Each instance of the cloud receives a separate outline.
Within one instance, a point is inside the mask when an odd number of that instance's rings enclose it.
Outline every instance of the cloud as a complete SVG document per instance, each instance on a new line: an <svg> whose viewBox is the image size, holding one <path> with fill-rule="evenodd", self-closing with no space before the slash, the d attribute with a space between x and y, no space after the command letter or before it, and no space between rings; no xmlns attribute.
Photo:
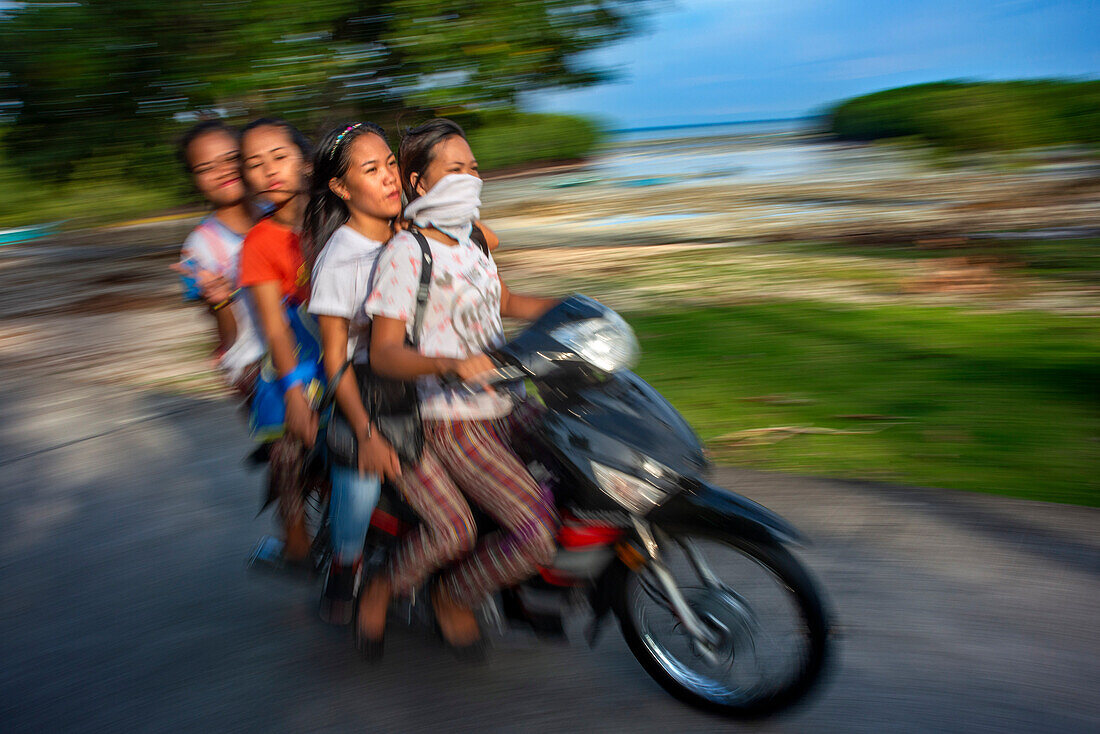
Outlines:
<svg viewBox="0 0 1100 734"><path fill-rule="evenodd" d="M907 72L928 70L933 67L933 63L921 53L899 53L895 54L872 55L823 64L824 77L837 80L851 80L873 78Z"/></svg>
<svg viewBox="0 0 1100 734"><path fill-rule="evenodd" d="M649 20L650 32L599 52L599 60L626 70L621 82L590 90L539 96L533 104L545 109L573 110L614 118L619 125L646 124L654 120L719 121L723 115L773 117L798 109L809 113L832 101L892 86L957 77L990 78L1097 74L1100 70L1100 48L1094 30L1100 26L1100 4L1087 0L970 0L962 4L954 0L879 0L861 3L818 0L681 0Z"/></svg>

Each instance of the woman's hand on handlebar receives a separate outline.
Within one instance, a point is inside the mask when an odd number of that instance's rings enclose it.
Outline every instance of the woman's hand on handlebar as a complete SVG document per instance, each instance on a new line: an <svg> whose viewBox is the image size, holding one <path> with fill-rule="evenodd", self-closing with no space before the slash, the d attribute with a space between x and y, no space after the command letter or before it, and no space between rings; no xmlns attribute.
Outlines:
<svg viewBox="0 0 1100 734"><path fill-rule="evenodd" d="M446 372L454 374L463 382L481 386L490 391L493 390L489 384L492 374L496 369L496 365L487 355L480 353L461 359L450 359Z"/></svg>
<svg viewBox="0 0 1100 734"><path fill-rule="evenodd" d="M368 435L358 435L358 467L360 475L371 474L378 476L381 480L394 479L401 474L399 458L387 440L376 431Z"/></svg>

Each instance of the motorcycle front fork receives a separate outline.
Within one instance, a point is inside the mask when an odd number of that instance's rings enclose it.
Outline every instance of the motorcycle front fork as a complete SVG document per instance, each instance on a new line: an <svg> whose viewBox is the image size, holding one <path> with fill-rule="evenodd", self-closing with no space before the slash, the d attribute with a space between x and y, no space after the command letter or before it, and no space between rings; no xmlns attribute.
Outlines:
<svg viewBox="0 0 1100 734"><path fill-rule="evenodd" d="M633 571L641 576L646 585L658 593L662 600L677 617L688 635L696 642L696 649L702 657L712 663L718 663L714 650L722 640L694 611L682 593L674 577L661 558L659 545L649 522L634 516L631 521L646 553L645 562ZM690 541L686 541L682 546L696 574L708 587L718 588L722 585L707 562Z"/></svg>

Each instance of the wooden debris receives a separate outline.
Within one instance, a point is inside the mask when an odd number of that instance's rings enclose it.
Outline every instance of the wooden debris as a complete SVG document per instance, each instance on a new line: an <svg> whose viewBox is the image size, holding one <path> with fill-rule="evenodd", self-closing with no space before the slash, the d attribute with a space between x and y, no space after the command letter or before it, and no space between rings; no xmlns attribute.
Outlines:
<svg viewBox="0 0 1100 734"><path fill-rule="evenodd" d="M856 430L846 429L835 429L813 426L781 426L741 430L722 435L712 439L711 443L729 446L744 446L776 443L796 435L859 435L879 433L895 424L885 424L881 428Z"/></svg>
<svg viewBox="0 0 1100 734"><path fill-rule="evenodd" d="M805 405L816 404L816 400L804 398L798 398L781 395L766 395L762 396L739 397L738 400L748 402L755 402L776 405Z"/></svg>

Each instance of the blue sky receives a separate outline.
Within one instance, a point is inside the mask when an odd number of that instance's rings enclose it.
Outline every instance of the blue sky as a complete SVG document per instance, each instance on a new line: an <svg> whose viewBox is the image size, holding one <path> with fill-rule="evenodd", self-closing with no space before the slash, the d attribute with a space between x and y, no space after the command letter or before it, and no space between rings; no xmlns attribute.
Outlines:
<svg viewBox="0 0 1100 734"><path fill-rule="evenodd" d="M834 0L670 0L646 21L646 33L595 53L593 58L623 72L620 82L577 91L537 95L528 102L533 109L579 112L597 116L618 127L695 123L797 116L812 113L830 102L879 89L950 78L999 79L1061 76L1100 77L1100 0L867 0L846 2Z"/></svg>

